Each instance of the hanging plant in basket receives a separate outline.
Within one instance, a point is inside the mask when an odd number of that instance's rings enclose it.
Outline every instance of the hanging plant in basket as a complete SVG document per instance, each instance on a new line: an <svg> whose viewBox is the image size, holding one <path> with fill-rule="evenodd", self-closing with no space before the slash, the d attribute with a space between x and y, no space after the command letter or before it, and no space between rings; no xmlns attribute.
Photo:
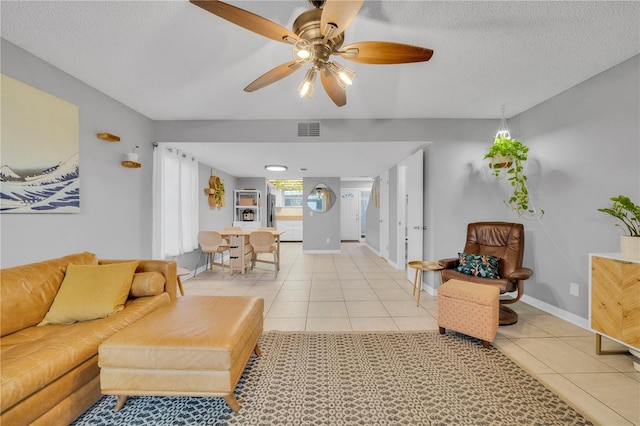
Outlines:
<svg viewBox="0 0 640 426"><path fill-rule="evenodd" d="M526 185L527 177L523 172L525 163L528 157L529 148L516 139L511 139L507 132L499 132L495 139L494 144L490 147L484 157L484 159L490 159L489 167L492 171L493 175L499 178L507 178L513 190L511 197L505 201L517 214L520 217L527 218L532 216L537 217L543 215L545 210L536 211L531 204L528 190Z"/></svg>

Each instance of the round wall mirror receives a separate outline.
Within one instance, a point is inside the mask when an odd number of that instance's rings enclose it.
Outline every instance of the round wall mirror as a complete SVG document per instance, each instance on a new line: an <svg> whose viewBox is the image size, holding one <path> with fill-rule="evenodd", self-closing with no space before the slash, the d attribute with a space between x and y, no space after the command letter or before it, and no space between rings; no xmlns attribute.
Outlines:
<svg viewBox="0 0 640 426"><path fill-rule="evenodd" d="M310 192L307 197L307 204L309 208L313 211L317 212L322 213L329 211L336 202L336 196L334 192L329 187L322 183L318 183Z"/></svg>

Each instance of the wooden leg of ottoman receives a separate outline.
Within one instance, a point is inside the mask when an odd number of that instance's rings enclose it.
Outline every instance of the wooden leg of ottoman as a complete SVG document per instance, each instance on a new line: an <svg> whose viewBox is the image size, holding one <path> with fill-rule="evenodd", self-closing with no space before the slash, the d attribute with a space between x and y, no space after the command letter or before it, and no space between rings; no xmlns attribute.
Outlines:
<svg viewBox="0 0 640 426"><path fill-rule="evenodd" d="M233 394L228 395L223 397L229 406L234 412L238 412L240 410L240 406L237 400Z"/></svg>
<svg viewBox="0 0 640 426"><path fill-rule="evenodd" d="M262 355L261 349L260 348L257 342L254 348L254 353L255 353L257 357L261 357Z"/></svg>
<svg viewBox="0 0 640 426"><path fill-rule="evenodd" d="M114 412L118 412L125 404L128 398L128 396L126 395L118 395L117 401L115 406L114 408Z"/></svg>
<svg viewBox="0 0 640 426"><path fill-rule="evenodd" d="M445 334L445 328L443 327L439 327L439 334Z"/></svg>

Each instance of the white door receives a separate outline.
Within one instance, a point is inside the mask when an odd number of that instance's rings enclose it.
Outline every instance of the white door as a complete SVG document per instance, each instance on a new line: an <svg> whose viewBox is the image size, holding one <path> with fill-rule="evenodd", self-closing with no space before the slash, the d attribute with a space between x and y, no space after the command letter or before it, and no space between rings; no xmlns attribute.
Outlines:
<svg viewBox="0 0 640 426"><path fill-rule="evenodd" d="M397 168L398 172L397 187L397 257L396 255L398 269L403 269L406 267L407 257L407 247L406 247L408 235L407 234L407 201L406 178L408 166L399 163Z"/></svg>
<svg viewBox="0 0 640 426"><path fill-rule="evenodd" d="M341 216L341 235L340 237L342 241L359 241L359 227L360 223L359 216L359 189L341 188L341 198L340 202Z"/></svg>
<svg viewBox="0 0 640 426"><path fill-rule="evenodd" d="M388 220L389 216L389 172L387 171L380 176L380 198L379 202L380 210L380 254L383 259L388 260L389 258L389 224Z"/></svg>
<svg viewBox="0 0 640 426"><path fill-rule="evenodd" d="M424 218L423 188L424 180L424 176L423 172L424 164L424 150L420 150L410 157L404 160L400 164L406 167L406 191L407 201L406 214L407 244L407 258L409 261L416 260L423 260ZM414 278L415 270L411 268L407 268L407 278L412 282Z"/></svg>

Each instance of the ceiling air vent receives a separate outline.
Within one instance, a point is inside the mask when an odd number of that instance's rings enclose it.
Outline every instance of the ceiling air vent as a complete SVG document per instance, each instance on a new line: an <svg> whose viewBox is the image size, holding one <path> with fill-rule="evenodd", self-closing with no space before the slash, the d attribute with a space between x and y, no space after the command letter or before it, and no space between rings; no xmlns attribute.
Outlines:
<svg viewBox="0 0 640 426"><path fill-rule="evenodd" d="M298 137L320 137L320 122L298 122Z"/></svg>

